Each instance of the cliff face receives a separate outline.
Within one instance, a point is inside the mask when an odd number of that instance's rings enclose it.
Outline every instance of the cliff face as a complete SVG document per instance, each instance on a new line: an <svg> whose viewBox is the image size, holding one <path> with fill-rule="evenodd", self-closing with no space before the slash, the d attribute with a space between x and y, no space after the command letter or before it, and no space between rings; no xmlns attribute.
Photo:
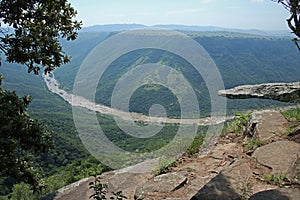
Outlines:
<svg viewBox="0 0 300 200"><path fill-rule="evenodd" d="M296 200L300 199L299 174L300 176L300 148L299 137L294 136L299 134L299 129L294 131L289 136L285 133L292 123L285 119L279 111L271 110L252 112L248 127L254 127L250 132L240 133L234 133L230 132L221 136L215 146L207 154L194 157L183 156L178 159L174 166L171 167L167 173L155 176L150 172L153 167L152 162L121 170L105 173L101 175L101 182L108 185L107 191L108 196L113 192L120 191L130 199L138 199L157 200L164 199L173 200L228 199L249 199L253 200L266 199L277 199ZM63 200L69 199L76 200L80 200L89 199L91 192L88 188L88 183L93 179L89 178L57 191L50 199Z"/></svg>
<svg viewBox="0 0 300 200"><path fill-rule="evenodd" d="M300 98L300 82L294 82L292 83L272 83L253 85L245 85L226 90L221 90L217 93L221 96L226 97L232 99L236 99L257 98L268 99L272 100L276 100L284 102L289 102L294 103L299 102Z"/></svg>

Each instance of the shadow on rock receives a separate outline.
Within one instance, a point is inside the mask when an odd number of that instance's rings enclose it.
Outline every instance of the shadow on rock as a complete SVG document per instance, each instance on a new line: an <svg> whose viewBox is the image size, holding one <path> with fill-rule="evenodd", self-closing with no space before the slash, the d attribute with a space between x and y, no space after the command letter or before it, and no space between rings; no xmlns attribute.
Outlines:
<svg viewBox="0 0 300 200"><path fill-rule="evenodd" d="M263 191L255 194L251 196L249 200L264 200L268 199L277 200L296 200L300 199L300 196L299 191L291 189L290 190L284 189L277 189L273 190Z"/></svg>
<svg viewBox="0 0 300 200"><path fill-rule="evenodd" d="M231 187L231 184L226 176L222 174L220 174L215 177L201 189L197 192L197 194L192 197L191 200L237 200L241 199L239 194Z"/></svg>

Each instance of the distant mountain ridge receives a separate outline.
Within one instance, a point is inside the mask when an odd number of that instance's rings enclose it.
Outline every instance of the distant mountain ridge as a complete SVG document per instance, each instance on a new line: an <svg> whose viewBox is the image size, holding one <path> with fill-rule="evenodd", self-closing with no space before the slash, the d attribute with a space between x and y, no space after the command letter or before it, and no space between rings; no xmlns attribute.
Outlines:
<svg viewBox="0 0 300 200"><path fill-rule="evenodd" d="M130 30L146 28L156 28L169 29L181 31L187 31L208 32L217 32L221 31L228 32L240 33L257 35L268 36L288 37L292 37L292 34L287 30L269 30L247 29L243 29L227 28L215 26L209 26L187 25L168 24L164 25L157 25L149 26L141 24L107 24L105 25L96 25L85 27L82 28L81 32L114 32Z"/></svg>

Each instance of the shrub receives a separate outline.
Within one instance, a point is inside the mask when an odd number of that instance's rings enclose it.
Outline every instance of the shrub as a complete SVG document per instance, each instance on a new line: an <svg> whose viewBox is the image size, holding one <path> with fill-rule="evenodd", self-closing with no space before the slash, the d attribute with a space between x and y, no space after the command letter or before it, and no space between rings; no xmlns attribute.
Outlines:
<svg viewBox="0 0 300 200"><path fill-rule="evenodd" d="M273 185L277 185L280 186L284 185L284 178L285 180L286 176L282 175L268 174L264 176L264 180L268 183Z"/></svg>
<svg viewBox="0 0 300 200"><path fill-rule="evenodd" d="M244 132L249 123L251 116L251 112L246 114L239 112L234 115L236 116L235 118L229 126L230 127L228 127L231 132L237 133Z"/></svg>
<svg viewBox="0 0 300 200"><path fill-rule="evenodd" d="M298 107L296 108L291 109L281 112L284 117L289 121L298 121L299 123L300 119L300 108Z"/></svg>
<svg viewBox="0 0 300 200"><path fill-rule="evenodd" d="M263 142L259 140L255 139L252 139L248 140L248 141L246 145L247 150L254 150L263 145Z"/></svg>
<svg viewBox="0 0 300 200"><path fill-rule="evenodd" d="M89 197L90 199L92 198L96 200L107 200L106 196L107 192L107 184L102 184L100 180L100 177L97 177L95 174L94 179L94 181L90 182L89 185L89 189L92 189L94 193ZM117 191L119 192L113 192L113 196L112 196L108 199L113 200L120 200L127 199L127 197L122 194L122 191Z"/></svg>

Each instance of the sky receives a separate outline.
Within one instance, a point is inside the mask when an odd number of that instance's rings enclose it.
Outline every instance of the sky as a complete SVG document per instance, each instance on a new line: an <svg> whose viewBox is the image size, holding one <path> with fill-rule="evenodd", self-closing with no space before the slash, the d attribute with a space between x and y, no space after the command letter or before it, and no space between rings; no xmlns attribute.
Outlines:
<svg viewBox="0 0 300 200"><path fill-rule="evenodd" d="M288 11L284 9L281 5L271 0L68 0L78 12L77 19L82 20L83 26L87 26L109 24L142 24L146 25L169 24L193 25L206 26L218 26L228 28L250 29L271 30L287 30L286 19L289 15Z"/></svg>

